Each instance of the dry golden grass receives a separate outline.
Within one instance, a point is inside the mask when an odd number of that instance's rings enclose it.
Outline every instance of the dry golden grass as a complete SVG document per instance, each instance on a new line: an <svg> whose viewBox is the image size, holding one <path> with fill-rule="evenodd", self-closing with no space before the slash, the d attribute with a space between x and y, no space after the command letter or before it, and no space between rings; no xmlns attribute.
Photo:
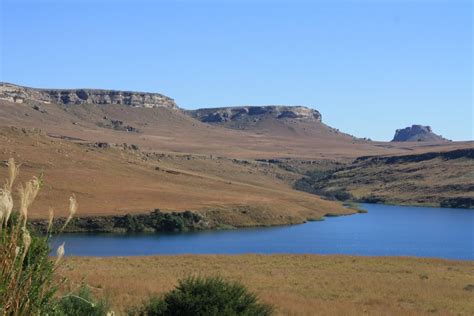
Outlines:
<svg viewBox="0 0 474 316"><path fill-rule="evenodd" d="M68 216L68 205L67 194L74 193L81 204L80 216L109 215L143 212L157 208L178 211L187 210L200 211L225 224L241 226L297 223L309 218L319 217L327 213L346 214L351 212L337 203L322 200L316 196L293 190L289 183L295 175L275 167L261 168L250 165L236 163L231 159L211 159L205 156L168 154L163 159L160 155L147 157L143 153L112 148L108 149L91 148L87 146L49 138L41 134L29 132L25 133L14 129L4 128L0 130L0 161L13 157L23 164L21 177L26 179L43 170L45 184L32 209L30 218L48 218L48 210L53 204L56 209L55 216ZM6 175L8 171L5 165L0 165L0 176Z"/></svg>
<svg viewBox="0 0 474 316"><path fill-rule="evenodd" d="M233 256L211 255L181 255L175 256L91 258L71 257L66 259L66 264L70 269L66 274L74 286L83 281L89 283L97 295L109 297L115 309L121 311L128 306L139 303L150 295L162 293L174 287L177 283L177 279L193 274L206 275L220 275L228 279L241 281L268 303L274 304L281 315L422 315L471 315L474 310L474 293L463 289L469 284L474 284L474 265L472 261L455 261L436 259L423 259L400 257L368 257L301 255L239 255Z"/></svg>
<svg viewBox="0 0 474 316"><path fill-rule="evenodd" d="M469 158L463 158L448 160L438 158L419 162L377 163L353 165L344 170L338 171L326 180L321 181L321 186L328 191L334 191L343 190L348 192L358 199L375 196L388 204L403 205L422 205L439 206L441 201L448 198L463 197L474 198L474 160Z"/></svg>
<svg viewBox="0 0 474 316"><path fill-rule="evenodd" d="M34 102L19 104L0 100L0 126L11 126L31 128L40 128L48 133L82 139L90 142L101 141L117 143L135 143L148 150L201 154L210 154L236 158L261 158L294 157L314 159L319 158L353 158L365 155L396 154L433 151L466 146L468 142L436 143L415 142L408 143L369 142L357 140L330 129L321 124L316 124L300 122L288 125L272 121L255 130L234 130L219 126L212 126L191 118L180 112L162 108L153 109L135 108L119 105L99 105L86 104L74 106L63 106L55 104L38 104L49 113L42 113L33 109ZM128 133L99 127L98 123L103 122L104 116L118 120L140 129L141 133Z"/></svg>

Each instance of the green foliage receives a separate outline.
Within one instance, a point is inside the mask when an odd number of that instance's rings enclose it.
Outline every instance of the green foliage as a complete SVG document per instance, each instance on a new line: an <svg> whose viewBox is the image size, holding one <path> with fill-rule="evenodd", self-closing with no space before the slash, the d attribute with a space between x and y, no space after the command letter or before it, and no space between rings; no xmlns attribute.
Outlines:
<svg viewBox="0 0 474 316"><path fill-rule="evenodd" d="M103 299L96 301L87 286L82 286L79 290L77 294L73 294L67 295L60 299L56 307L55 311L55 315L80 316L86 315L89 316L105 316L110 307L108 302Z"/></svg>
<svg viewBox="0 0 474 316"><path fill-rule="evenodd" d="M327 190L326 185L326 180L331 178L335 172L336 172L340 169L334 169L322 170L316 169L311 171L306 172L305 177L299 179L295 182L294 187L297 190L306 192L326 197L326 198L331 200L346 201L353 200L354 198L351 193L346 191L345 188L342 188Z"/></svg>
<svg viewBox="0 0 474 316"><path fill-rule="evenodd" d="M164 213L157 209L149 214L143 214L133 215L129 214L123 217L118 219L118 221L115 225L115 227L124 228L129 232L159 231L176 232L184 231L193 228L201 220L201 216L188 211L180 213L172 212L174 213Z"/></svg>
<svg viewBox="0 0 474 316"><path fill-rule="evenodd" d="M64 253L64 244L58 247L57 256L53 263L50 257L51 249L48 242L51 235L51 226L53 218L52 213L44 236L37 236L31 233L31 225L27 225L28 210L38 194L42 184L42 177L33 179L18 186L19 200L19 209L14 211L12 188L19 173L19 168L11 158L8 162L9 172L9 177L0 192L0 315L66 315L59 311L59 306L56 296L58 281L55 272ZM65 227L77 210L77 203L73 195L70 199L70 214L64 225Z"/></svg>
<svg viewBox="0 0 474 316"><path fill-rule="evenodd" d="M368 203L373 203L375 204L380 203L384 203L385 201L382 197L371 194L371 195L364 197L363 197L359 199L361 202Z"/></svg>
<svg viewBox="0 0 474 316"><path fill-rule="evenodd" d="M145 228L143 224L134 216L130 214L126 214L124 218L124 225L128 232L143 232Z"/></svg>
<svg viewBox="0 0 474 316"><path fill-rule="evenodd" d="M304 174L313 180L313 181L317 181L325 178L333 174L334 172L334 170L324 170L314 169L316 170L309 171Z"/></svg>
<svg viewBox="0 0 474 316"><path fill-rule="evenodd" d="M127 314L130 316L144 316L163 315L167 315L167 305L162 297L153 296L146 302L145 302L143 306L133 307L128 310Z"/></svg>
<svg viewBox="0 0 474 316"><path fill-rule="evenodd" d="M7 227L4 228L1 233L0 256L0 314L5 315L32 315L46 312L52 310L54 306L54 296L56 292L56 287L54 281L54 273L55 267L49 256L50 250L46 237L31 236L31 244L27 246L23 237L24 232L18 224L19 218L15 216L10 221ZM17 255L15 249L20 249ZM22 251L25 255L22 261L23 256Z"/></svg>
<svg viewBox="0 0 474 316"><path fill-rule="evenodd" d="M348 192L343 190L339 190L334 192L334 198L340 201L346 201L352 199L352 195Z"/></svg>
<svg viewBox="0 0 474 316"><path fill-rule="evenodd" d="M219 277L190 277L180 281L177 288L167 293L161 298L153 298L140 310L135 313L141 315L156 316L161 315L165 316L170 315L209 316L227 315L264 316L273 314L273 307L259 302L255 294L248 291L246 287L239 283L226 281Z"/></svg>

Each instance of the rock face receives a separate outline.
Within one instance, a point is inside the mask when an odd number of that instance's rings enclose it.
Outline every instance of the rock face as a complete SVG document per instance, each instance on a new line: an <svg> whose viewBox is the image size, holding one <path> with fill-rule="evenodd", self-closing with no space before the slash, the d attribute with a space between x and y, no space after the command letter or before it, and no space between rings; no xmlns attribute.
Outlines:
<svg viewBox="0 0 474 316"><path fill-rule="evenodd" d="M433 133L430 126L414 125L410 126L412 127L407 127L403 129L396 130L395 135L392 142L398 142L421 141L427 141L425 142L434 141L449 141L438 134Z"/></svg>
<svg viewBox="0 0 474 316"><path fill-rule="evenodd" d="M190 111L186 112L193 117L207 123L213 123L232 122L248 120L258 120L264 117L270 117L281 120L286 119L291 119L309 121L321 122L321 115L318 111L302 106L245 106L241 107L209 108Z"/></svg>
<svg viewBox="0 0 474 316"><path fill-rule="evenodd" d="M142 107L149 108L164 107L172 109L179 109L173 99L158 93L133 92L127 91L104 90L90 89L39 89L23 87L6 83L0 83L0 99L18 103L23 103L27 101L33 101L45 103L55 103L67 105L84 104L84 103L95 104L120 104L132 107Z"/></svg>

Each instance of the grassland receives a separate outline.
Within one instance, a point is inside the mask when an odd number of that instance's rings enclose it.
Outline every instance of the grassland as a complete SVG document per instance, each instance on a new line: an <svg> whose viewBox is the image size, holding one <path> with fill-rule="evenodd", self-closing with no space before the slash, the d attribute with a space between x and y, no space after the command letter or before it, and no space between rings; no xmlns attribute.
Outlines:
<svg viewBox="0 0 474 316"><path fill-rule="evenodd" d="M308 192L345 199L350 199L362 202L381 203L399 205L409 205L474 208L474 148L467 149L418 155L382 157L375 157L357 160L353 163L345 166L335 166L332 170L319 168L307 172L308 177L298 180L295 187Z"/></svg>
<svg viewBox="0 0 474 316"><path fill-rule="evenodd" d="M269 164L252 161L244 161L221 157L163 152L155 152L125 149L121 147L99 148L90 143L77 143L51 138L37 131L26 131L13 128L0 128L0 159L5 161L11 157L22 164L20 178L24 180L43 171L45 184L31 211L30 219L47 218L49 207L54 206L58 217L67 216L67 195L74 192L80 204L78 216L103 216L145 213L156 208L166 212L190 210L201 214L210 220L226 225L237 226L252 226L300 223L310 218L318 218L328 213L337 214L346 214L354 212L345 208L339 203L324 200L314 195L293 190L290 183L301 176ZM7 168L5 163L0 165L0 177L6 176Z"/></svg>
<svg viewBox="0 0 474 316"><path fill-rule="evenodd" d="M193 274L206 275L220 275L226 278L240 281L258 294L264 302L274 304L279 315L471 315L474 308L474 292L467 290L467 286L474 283L474 263L470 261L459 261L398 257L362 257L340 256L298 255L244 255L232 256L210 255L182 255L176 256L93 258L67 257L64 274L70 279L72 289L84 281L91 286L95 294L109 298L116 311L121 311L128 306L139 303L150 295L162 293L174 287L177 283L177 279Z"/></svg>
<svg viewBox="0 0 474 316"><path fill-rule="evenodd" d="M325 159L354 158L365 155L379 155L402 154L428 151L432 148L443 149L465 147L467 142L429 143L422 142L402 143L372 142L350 137L319 123L307 123L290 121L284 124L266 119L257 129L237 130L203 123L186 115L180 111L175 111L163 108L150 109L144 108L135 108L115 104L107 105L87 104L66 106L52 103L48 104L31 101L20 104L0 100L0 126L12 126L24 128L39 128L48 134L77 141L119 143L133 143L148 151L153 151L222 156L234 158L265 158L292 157L308 159ZM103 127L104 117L121 121L124 125L136 127L140 132L130 133ZM45 113L35 110L36 105L47 111Z"/></svg>

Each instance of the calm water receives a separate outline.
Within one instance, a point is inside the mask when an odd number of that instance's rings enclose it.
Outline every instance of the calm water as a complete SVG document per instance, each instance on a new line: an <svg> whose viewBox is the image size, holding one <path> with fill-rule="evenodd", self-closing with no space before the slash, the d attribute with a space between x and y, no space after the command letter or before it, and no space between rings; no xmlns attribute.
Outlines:
<svg viewBox="0 0 474 316"><path fill-rule="evenodd" d="M333 254L371 255L402 255L426 257L436 257L474 260L474 210L390 206L369 204L363 204L364 208L368 210L367 214L327 218L323 221L283 227L243 229L224 231L213 231L169 234L135 234L131 235L107 234L71 234L63 236L59 242L66 241L66 255L89 256L128 256L162 254L229 254L252 253L267 254L280 253Z"/></svg>

